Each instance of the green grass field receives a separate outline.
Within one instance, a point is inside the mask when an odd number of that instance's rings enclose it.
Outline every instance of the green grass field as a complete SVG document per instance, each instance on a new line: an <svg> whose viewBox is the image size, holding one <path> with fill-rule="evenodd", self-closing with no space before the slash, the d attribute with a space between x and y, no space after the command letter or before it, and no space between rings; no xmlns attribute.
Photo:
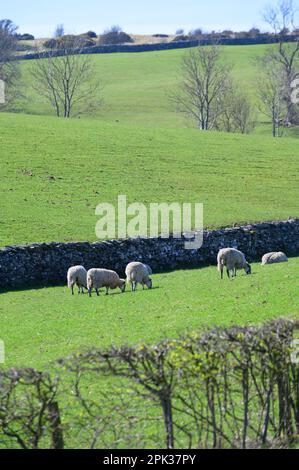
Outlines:
<svg viewBox="0 0 299 470"><path fill-rule="evenodd" d="M96 75L100 78L103 89L101 96L104 101L103 106L97 110L92 112L94 118L110 122L118 121L119 124L155 127L189 128L195 126L194 122L177 113L173 104L169 99L169 94L175 90L181 80L180 64L184 55L188 53L188 49L139 53L104 54L91 56L95 65ZM271 46L257 45L259 46L222 46L224 61L231 66L232 73L236 81L251 98L255 107L257 107L257 100L256 79L259 73L256 63L256 59L264 54ZM53 114L53 111L33 89L30 73L33 62L29 61L22 62L23 84L22 92L24 96L18 104L17 111L32 114ZM254 133L266 135L271 133L271 127L266 122L267 118L257 112L259 123ZM285 133L297 134L298 130L294 129ZM99 96L95 96L95 102L98 101Z"/></svg>
<svg viewBox="0 0 299 470"><path fill-rule="evenodd" d="M183 55L187 53L185 49L169 51L138 53L104 54L92 56L96 71L102 82L104 88L101 93L104 99L104 106L96 112L96 117L109 121L119 120L121 124L129 124L176 127L193 125L176 113L168 97L170 91L175 89L180 79L180 65ZM224 47L226 61L233 65L235 78L241 81L253 97L254 95L254 79L257 72L254 65L254 60L266 50L264 46L242 47ZM18 111L32 114L48 114L52 113L51 109L33 89L30 74L33 62L25 60L22 64L23 84L23 92L24 96L18 105Z"/></svg>
<svg viewBox="0 0 299 470"><path fill-rule="evenodd" d="M47 115L50 111L32 91L29 78L30 61L22 63L26 99L19 103L19 113L0 114L1 211L0 228L0 246L49 241L95 240L96 206L104 201L116 204L118 195L125 194L130 202L204 202L204 225L210 228L242 223L298 216L299 176L299 157L297 140L293 138L275 139L264 135L245 136L211 132L202 134L171 109L167 93L177 85L179 66L184 50L162 52L101 55L92 57L105 83L105 106L94 119L58 119ZM10 363L31 361L37 354L45 362L80 347L94 344L93 322L96 317L113 325L110 329L100 323L101 334L95 336L106 345L114 341L155 341L159 335L176 335L188 328L214 323L258 321L271 316L292 313L294 305L289 291L295 292L296 282L287 284L285 296L279 297L276 289L286 266L271 270L273 278L262 272L257 276L221 286L212 269L156 276L159 289L133 297L129 294L103 299L70 298L62 288L8 293L1 295L1 313L6 320L2 336L6 334L10 350L16 342L16 355L11 357ZM265 46L251 47L225 47L225 61L234 64L234 73L254 99L255 57L263 53ZM259 299L266 285L278 301L264 304ZM48 321L53 332L52 339L44 343L43 334ZM184 294L183 279L190 276L190 284ZM295 277L296 264L294 260L289 268ZM240 290L232 297L232 286L239 286ZM247 293L248 282L258 284ZM210 296L210 283L215 287L215 296ZM87 317L92 321L86 325L82 324ZM20 323L22 311L22 328L16 328ZM51 355L51 343L55 353ZM247 317L248 304L251 310Z"/></svg>
<svg viewBox="0 0 299 470"><path fill-rule="evenodd" d="M249 136L199 131L181 115L174 112L167 94L177 86L179 78L179 66L184 50L170 51L135 54L108 54L93 57L99 76L103 78L105 104L93 117L65 120L50 116L52 110L33 92L30 81L30 61L22 63L24 98L19 102L15 113L0 113L0 208L0 246L37 242L95 240L96 206L104 201L116 204L118 195L127 195L128 203L177 202L202 202L204 206L204 226L214 228L241 223L298 217L299 179L299 155L295 129L287 138L273 140L268 123L260 122L254 134ZM116 292L106 297L72 296L66 287L10 291L0 291L0 339L5 342L6 362L4 367L17 366L35 367L46 371L58 358L93 347L106 348L113 344L154 343L165 337L177 337L187 331L219 325L258 323L280 316L298 318L299 258L294 258L287 264L264 267L253 265L253 275L249 277L240 273L237 279L221 281L215 267L153 275L155 289L122 294ZM226 62L234 64L234 75L256 102L255 81L257 71L253 65L256 57L264 52L265 46L224 47Z"/></svg>
<svg viewBox="0 0 299 470"><path fill-rule="evenodd" d="M0 246L46 241L95 240L96 206L103 202L117 203L117 195L127 195L128 203L139 201L146 204L154 202L204 202L204 224L209 227L227 226L239 222L282 219L298 215L299 177L299 160L298 145L296 139L273 139L260 136L248 136L214 133L204 133L191 129L152 129L107 123L90 120L62 120L52 117L42 117L7 114L0 114L1 211L0 230Z"/></svg>
<svg viewBox="0 0 299 470"><path fill-rule="evenodd" d="M241 271L236 279L221 281L215 267L153 275L154 290L143 292L140 286L137 292L132 294L129 288L125 294L117 292L105 297L104 290L99 298L94 294L91 299L86 295L71 295L67 288L61 287L0 293L1 338L6 342L6 366L18 365L44 367L52 361L78 351L82 351L94 346L104 348L114 345L128 344L135 345L144 342L154 343L167 337L177 337L184 332L214 325L261 323L271 318L282 316L299 317L298 295L299 281L298 277L299 257L286 264L263 267L257 264L253 265L253 275L249 277Z"/></svg>

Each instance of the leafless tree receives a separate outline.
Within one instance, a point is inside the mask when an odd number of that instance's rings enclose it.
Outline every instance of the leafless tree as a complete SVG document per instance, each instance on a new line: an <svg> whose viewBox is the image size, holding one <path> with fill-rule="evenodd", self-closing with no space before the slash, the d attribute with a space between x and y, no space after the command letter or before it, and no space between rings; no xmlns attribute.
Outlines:
<svg viewBox="0 0 299 470"><path fill-rule="evenodd" d="M285 78L285 86L284 99L287 105L285 120L285 124L299 124L299 106L295 104L291 98L292 94L292 84L299 76L299 41L293 42L284 42L284 37L287 32L296 29L296 23L298 20L298 10L295 5L293 0L280 0L275 7L269 5L265 10L264 15L264 19L272 28L278 40L278 46L270 49L267 53L267 61L271 60L273 64L273 68L280 67Z"/></svg>
<svg viewBox="0 0 299 470"><path fill-rule="evenodd" d="M64 26L63 24L59 24L59 26L58 24L55 30L54 35L55 38L59 38L64 36Z"/></svg>
<svg viewBox="0 0 299 470"><path fill-rule="evenodd" d="M262 113L272 120L272 133L273 137L277 137L281 136L287 110L287 104L285 98L285 76L282 69L277 64L273 64L271 60L266 58L263 62L263 72L262 70L258 82L258 88L260 100L260 104L259 108Z"/></svg>
<svg viewBox="0 0 299 470"><path fill-rule="evenodd" d="M62 449L64 445L59 406L57 401L58 387L59 382L57 377L53 378L47 373L42 373L32 369L14 369L16 368L0 372L0 427L1 443L10 447L13 443L17 444L19 448L26 449L37 449L42 447L45 438L48 446L57 449Z"/></svg>
<svg viewBox="0 0 299 470"><path fill-rule="evenodd" d="M256 119L253 110L252 102L239 86L232 81L230 87L223 96L222 101L222 112L217 121L217 129L221 131L248 134L254 130Z"/></svg>
<svg viewBox="0 0 299 470"><path fill-rule="evenodd" d="M41 53L39 59L35 61L31 72L33 80L34 89L50 103L58 117L70 118L75 112L80 113L98 108L101 104L101 99L99 99L100 87L100 83L92 60L90 56L83 53L81 44L73 41L61 41L58 48L50 51L45 54Z"/></svg>
<svg viewBox="0 0 299 470"><path fill-rule="evenodd" d="M29 449L51 448L56 449L73 446L95 449L162 447L172 449L269 448L298 447L299 423L299 367L294 339L298 337L299 322L281 318L258 326L231 326L227 328L216 327L205 331L195 331L176 339L167 339L155 345L142 344L136 347L112 347L107 350L94 349L60 360L55 368L51 363L51 374L30 369L11 369L0 371L0 425L1 447Z"/></svg>
<svg viewBox="0 0 299 470"><path fill-rule="evenodd" d="M200 47L192 49L184 56L182 64L182 81L179 91L170 96L177 106L178 111L182 112L195 120L199 128L203 130L207 130L214 129L219 118L222 112L222 97L228 88L229 76L228 67L221 62L221 54L219 46L215 45L210 47Z"/></svg>
<svg viewBox="0 0 299 470"><path fill-rule="evenodd" d="M266 6L263 13L263 18L266 23L271 27L276 35L281 35L288 31L291 29L296 29L296 18L298 11L295 5L293 0L279 0L275 6L271 5Z"/></svg>
<svg viewBox="0 0 299 470"><path fill-rule="evenodd" d="M5 20L0 20L0 79L5 82L5 103L0 108L4 109L12 103L17 94L18 89L17 88L18 80L20 75L18 63L15 60L15 55L17 44L16 34L17 28L11 20L3 19Z"/></svg>
<svg viewBox="0 0 299 470"><path fill-rule="evenodd" d="M203 130L208 130L212 129L230 132L248 133L254 128L254 121L251 104L248 98L239 88L234 82L229 72L227 65L223 65L221 58L221 50L217 44L211 47L200 47L193 49L183 58L182 69L183 80L178 92L170 96L176 105L178 110L185 113L190 117L196 120L198 127Z"/></svg>

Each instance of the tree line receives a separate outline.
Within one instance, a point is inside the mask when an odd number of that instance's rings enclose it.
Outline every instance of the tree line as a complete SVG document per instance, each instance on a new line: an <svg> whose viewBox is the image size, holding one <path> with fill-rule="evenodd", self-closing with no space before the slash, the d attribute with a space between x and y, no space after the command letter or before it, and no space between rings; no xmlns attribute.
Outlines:
<svg viewBox="0 0 299 470"><path fill-rule="evenodd" d="M223 50L216 42L214 46L193 48L183 59L181 69L181 82L178 91L171 94L171 98L174 102L178 111L184 113L195 121L198 128L202 130L219 130L229 132L250 133L256 125L256 109L241 84L236 83L230 71L232 67L224 63ZM257 109L271 121L273 137L281 136L285 127L299 124L299 92L297 100L296 90L299 86L299 41L292 43L284 43L283 38L284 31L294 26L296 11L292 1L288 0L279 2L277 7L265 9L264 19L272 28L278 40L277 44L272 46L255 64L258 78L256 84Z"/></svg>
<svg viewBox="0 0 299 470"><path fill-rule="evenodd" d="M299 41L284 43L283 38L287 30L296 30L296 9L292 0L279 0L277 6L267 8L264 13L264 19L271 27L277 39L277 43L271 46L264 56L256 61L257 78L255 86L256 94L256 107L242 85L233 78L230 65L225 64L223 57L223 49L216 43L211 46L200 46L192 49L183 57L180 73L180 86L169 94L170 101L174 104L177 111L185 114L195 122L198 128L205 131L216 130L228 132L249 133L253 131L257 120L257 110L271 120L273 137L281 136L285 128L299 124L299 58ZM82 37L65 36L63 26L59 25L55 33L55 45L45 57L41 51L40 60L35 61L31 71L32 83L37 93L50 104L57 116L67 118L85 111L91 112L101 106L102 98L94 98L100 96L101 85L94 63L89 55L81 54L83 48ZM10 20L1 20L0 25L0 78L6 82L6 102L2 109L11 105L18 94L19 67L15 57L17 45L16 27ZM122 30L118 27L106 32L107 35L120 35Z"/></svg>

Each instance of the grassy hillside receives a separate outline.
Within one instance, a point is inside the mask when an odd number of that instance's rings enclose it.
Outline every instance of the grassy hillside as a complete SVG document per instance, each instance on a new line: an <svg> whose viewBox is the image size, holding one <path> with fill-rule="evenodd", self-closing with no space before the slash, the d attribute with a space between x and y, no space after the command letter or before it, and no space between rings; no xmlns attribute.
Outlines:
<svg viewBox="0 0 299 470"><path fill-rule="evenodd" d="M258 136L253 137L216 133L202 133L196 130L149 129L87 120L59 120L55 118L0 114L1 209L0 232L0 245L47 241L95 240L96 206L104 201L116 204L118 195L127 194L128 202L204 202L204 226L213 227L224 226L239 222L280 219L298 215L299 177L299 161L298 146L295 139L274 140Z"/></svg>
<svg viewBox="0 0 299 470"><path fill-rule="evenodd" d="M107 347L113 344L137 344L144 341L153 343L164 337L176 337L186 331L213 325L260 323L270 318L289 315L298 318L299 313L298 300L299 281L298 277L299 259L293 259L287 264L264 267L253 265L253 274L250 278L241 272L235 280L220 280L215 267L189 271L181 271L153 276L154 287L152 291L142 291L140 287L136 293L127 292L123 295L119 291L105 297L104 290L99 298L95 295L90 299L86 294L80 297L76 294L72 297L66 287L3 293L1 295L0 313L1 317L1 338L5 341L7 360L6 366L19 365L41 367L53 360L92 346Z"/></svg>
<svg viewBox="0 0 299 470"><path fill-rule="evenodd" d="M92 56L98 76L104 86L103 94L104 102L103 108L98 110L95 116L107 121L118 121L124 124L133 124L154 126L181 127L189 127L195 125L190 121L186 120L182 115L176 113L172 103L169 99L169 92L174 90L180 80L180 66L183 55L187 53L187 49L178 50L136 53L105 54ZM233 73L236 79L250 95L253 101L256 102L255 78L258 72L255 65L255 59L266 51L269 46L257 45L259 46L223 46L225 61L232 66ZM50 114L53 110L33 91L31 84L30 72L33 62L22 62L24 86L23 91L26 99L19 103L18 109L23 112L37 114ZM268 132L268 128L258 130Z"/></svg>
<svg viewBox="0 0 299 470"><path fill-rule="evenodd" d="M17 114L0 114L0 162L1 168L0 201L0 246L50 241L95 240L96 206L105 201L116 205L118 195L127 195L128 203L177 202L204 202L204 225L211 228L241 223L299 216L299 156L297 140L292 138L274 139L265 135L269 125L260 125L255 135L247 136L199 131L172 109L166 94L178 84L178 68L184 50L140 54L117 54L94 56L96 67L105 84L105 105L93 119L77 119L65 120L47 116L52 112L32 90L30 79L31 62L22 62L25 100L20 101ZM237 279L221 281L215 267L153 275L154 290L122 293L115 292L106 297L71 296L66 287L11 291L0 291L1 340L5 342L6 364L0 367L23 366L43 369L56 359L89 347L107 347L113 344L136 344L144 341L153 343L164 337L176 337L188 330L200 329L205 326L256 323L280 316L299 317L298 298L298 279L299 257L286 264L263 267L256 264L250 277L240 274ZM234 73L255 100L253 58L264 51L263 47L225 47L226 61L236 64ZM90 393L96 393L96 389L91 387ZM105 379L100 388L108 384Z"/></svg>

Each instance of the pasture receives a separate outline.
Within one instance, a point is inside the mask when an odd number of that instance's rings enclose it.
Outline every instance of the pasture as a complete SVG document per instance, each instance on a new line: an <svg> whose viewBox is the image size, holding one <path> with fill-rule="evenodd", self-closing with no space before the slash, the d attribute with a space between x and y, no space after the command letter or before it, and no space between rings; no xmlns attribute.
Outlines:
<svg viewBox="0 0 299 470"><path fill-rule="evenodd" d="M95 227L98 218L95 214L96 205L105 202L116 204L118 195L127 195L128 204L138 202L146 204L158 202L202 202L204 206L204 226L209 227L221 227L240 223L294 217L298 215L299 162L298 145L295 139L288 138L276 140L262 136L246 136L211 132L203 133L193 129L163 129L128 126L93 120L60 120L54 117L42 117L11 114L0 114L1 211L0 230L0 246L35 242L96 240Z"/></svg>
<svg viewBox="0 0 299 470"><path fill-rule="evenodd" d="M64 120L49 116L51 111L33 90L30 78L31 61L22 62L23 96L16 108L17 113L0 113L1 212L0 229L0 246L38 242L95 240L96 206L104 201L116 204L118 195L126 194L129 204L133 202L204 202L204 227L215 228L241 223L298 217L299 160L298 145L294 138L274 139L262 134L266 128L262 126L251 136L198 131L171 107L167 94L178 85L180 63L185 50L174 50L148 53L95 55L92 59L104 85L104 106L91 118ZM154 276L157 288L150 292L89 299L85 296L72 298L62 287L2 293L0 309L3 328L1 335L8 344L8 363L30 365L44 363L78 349L95 344L106 345L116 342L156 341L158 337L178 335L183 331L205 325L262 321L273 316L296 313L297 259L287 265L263 270L255 265L256 274L249 279L241 277L236 281L220 283L213 268ZM223 48L226 62L234 65L233 73L255 101L256 57L264 53L267 46L228 46Z"/></svg>
<svg viewBox="0 0 299 470"><path fill-rule="evenodd" d="M109 122L116 122L120 125L130 125L146 127L171 128L195 128L194 122L177 112L169 97L177 88L181 80L181 64L183 56L188 53L188 49L182 50L177 50L135 53L124 53L92 55L91 57L94 64L96 77L100 79L101 88L94 98L95 104L101 96L103 100L103 105L92 111L85 110L85 116ZM234 79L248 95L256 110L258 101L257 79L260 72L257 63L257 58L262 57L271 46L267 45L259 45L255 46L222 46L223 53L223 60L229 65ZM30 74L34 61L25 61L20 63L23 77L22 97L16 107L16 111L28 114L50 115L54 112L35 91ZM271 135L271 126L266 122L270 120L257 110L258 124L254 134ZM298 129L285 130L285 135L297 135Z"/></svg>
<svg viewBox="0 0 299 470"><path fill-rule="evenodd" d="M127 195L128 204L138 201L147 205L153 202L202 202L204 206L204 225L211 229L235 224L298 217L299 175L299 155L295 129L291 130L288 137L274 140L261 115L255 134L248 136L211 132L201 133L171 106L168 94L177 87L180 61L185 50L147 53L99 55L92 58L104 85L104 105L94 115L68 120L51 117L51 110L33 90L30 80L31 61L21 63L23 75L23 95L13 113L0 113L1 212L0 225L0 246L41 242L95 241L96 206L104 201L116 205L118 195ZM93 347L106 348L112 345L154 343L164 338L176 338L186 332L221 325L225 326L255 324L279 317L298 318L299 258L293 258L286 264L263 267L254 263L252 277L240 272L236 279L221 281L215 267L153 274L154 290L121 293L117 291L108 296L71 295L66 286L6 291L0 289L1 340L5 341L6 357L5 367L33 367L43 370L51 369L56 359ZM226 62L234 64L233 75L245 87L255 104L256 100L255 80L258 74L253 62L268 46L224 47Z"/></svg>
<svg viewBox="0 0 299 470"><path fill-rule="evenodd" d="M153 344L167 337L177 337L186 332L216 325L229 326L233 324L243 325L260 323L281 316L293 318L299 318L298 294L299 282L298 274L299 258L289 260L289 264L275 265L264 267L254 263L252 276L246 276L244 271L238 273L238 278L231 280L225 279L221 281L215 267L201 269L159 274L153 275L154 289L142 291L140 285L136 293L131 293L129 289L123 295L118 290L105 297L103 290L100 297L76 294L72 296L66 287L60 287L0 293L1 338L6 342L6 366L26 366L45 368L53 361L61 357L93 347L105 348L111 345L135 345L145 342Z"/></svg>

